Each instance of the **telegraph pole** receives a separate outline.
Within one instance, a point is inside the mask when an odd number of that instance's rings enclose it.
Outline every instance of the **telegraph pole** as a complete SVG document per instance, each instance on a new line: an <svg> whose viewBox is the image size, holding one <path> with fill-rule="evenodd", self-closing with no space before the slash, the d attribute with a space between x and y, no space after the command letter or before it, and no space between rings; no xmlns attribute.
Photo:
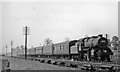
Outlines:
<svg viewBox="0 0 120 72"><path fill-rule="evenodd" d="M29 33L29 27L25 26L27 27L22 28L24 29L25 41L25 59L27 59L27 36Z"/></svg>
<svg viewBox="0 0 120 72"><path fill-rule="evenodd" d="M11 41L11 58L13 55L13 41Z"/></svg>

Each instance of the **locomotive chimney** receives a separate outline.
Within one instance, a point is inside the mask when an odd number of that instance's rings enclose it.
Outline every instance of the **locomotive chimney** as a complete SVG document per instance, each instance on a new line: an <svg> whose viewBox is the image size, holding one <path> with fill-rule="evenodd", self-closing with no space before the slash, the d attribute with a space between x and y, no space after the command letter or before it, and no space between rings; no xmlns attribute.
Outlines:
<svg viewBox="0 0 120 72"><path fill-rule="evenodd" d="M106 34L106 40L108 38L108 34Z"/></svg>
<svg viewBox="0 0 120 72"><path fill-rule="evenodd" d="M101 34L97 35L100 37L103 37L103 35Z"/></svg>

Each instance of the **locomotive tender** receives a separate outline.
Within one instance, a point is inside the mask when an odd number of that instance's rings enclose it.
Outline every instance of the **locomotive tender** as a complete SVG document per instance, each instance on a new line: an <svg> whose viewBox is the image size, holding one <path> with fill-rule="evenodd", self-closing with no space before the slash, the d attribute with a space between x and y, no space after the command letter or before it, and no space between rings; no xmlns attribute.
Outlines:
<svg viewBox="0 0 120 72"><path fill-rule="evenodd" d="M43 57L55 58L59 59L62 58L78 60L94 61L106 61L104 60L110 61L110 55L113 55L113 53L109 47L108 46L108 39L102 36L103 35L99 35L97 36L87 37L79 39L80 40L75 40L63 42L49 45L37 47L30 49L28 49L28 56L32 56Z"/></svg>

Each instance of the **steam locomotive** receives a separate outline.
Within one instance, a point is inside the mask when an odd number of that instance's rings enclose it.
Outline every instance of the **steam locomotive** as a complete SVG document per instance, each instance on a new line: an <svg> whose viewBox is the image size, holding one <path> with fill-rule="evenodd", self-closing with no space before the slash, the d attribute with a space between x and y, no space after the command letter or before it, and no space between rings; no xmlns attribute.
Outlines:
<svg viewBox="0 0 120 72"><path fill-rule="evenodd" d="M99 36L95 36L82 38L78 40L67 41L59 43L47 45L45 46L36 47L28 49L28 53L27 51L28 56L42 57L51 58L59 59L61 58L68 59L72 59L80 61L80 60L82 61L86 60L84 61L110 61L110 55L114 55L113 54L112 50L108 47L108 43L109 43L107 38L103 37L103 35L97 35Z"/></svg>

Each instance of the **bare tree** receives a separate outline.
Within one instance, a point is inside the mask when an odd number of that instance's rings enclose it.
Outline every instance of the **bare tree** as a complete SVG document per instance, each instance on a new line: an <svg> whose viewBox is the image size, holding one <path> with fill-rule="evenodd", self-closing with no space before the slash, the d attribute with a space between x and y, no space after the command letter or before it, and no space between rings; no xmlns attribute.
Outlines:
<svg viewBox="0 0 120 72"><path fill-rule="evenodd" d="M31 46L31 48L34 48L34 46Z"/></svg>
<svg viewBox="0 0 120 72"><path fill-rule="evenodd" d="M65 41L70 41L70 39L71 38L67 37L66 36Z"/></svg>
<svg viewBox="0 0 120 72"><path fill-rule="evenodd" d="M119 44L119 38L117 36L113 36L112 38L111 45L113 49L114 50L118 50Z"/></svg>
<svg viewBox="0 0 120 72"><path fill-rule="evenodd" d="M19 47L22 49L24 49L24 46L22 45Z"/></svg>
<svg viewBox="0 0 120 72"><path fill-rule="evenodd" d="M113 43L119 41L119 38L117 36L113 36L112 39L112 41Z"/></svg>
<svg viewBox="0 0 120 72"><path fill-rule="evenodd" d="M21 47L18 46L15 48L19 49Z"/></svg>
<svg viewBox="0 0 120 72"><path fill-rule="evenodd" d="M120 52L120 39L118 42L119 46L118 44L118 49Z"/></svg>
<svg viewBox="0 0 120 72"><path fill-rule="evenodd" d="M43 46L41 44L40 42L40 46Z"/></svg>
<svg viewBox="0 0 120 72"><path fill-rule="evenodd" d="M50 38L46 38L45 41L45 45L49 45L52 44L52 40Z"/></svg>
<svg viewBox="0 0 120 72"><path fill-rule="evenodd" d="M90 37L87 35L85 35L85 38Z"/></svg>

